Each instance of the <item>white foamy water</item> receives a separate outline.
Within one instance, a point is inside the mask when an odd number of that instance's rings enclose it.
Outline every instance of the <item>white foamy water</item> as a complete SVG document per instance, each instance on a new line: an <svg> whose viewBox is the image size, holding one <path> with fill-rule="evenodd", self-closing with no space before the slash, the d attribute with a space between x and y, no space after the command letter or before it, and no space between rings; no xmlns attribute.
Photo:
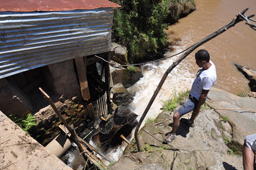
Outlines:
<svg viewBox="0 0 256 170"><path fill-rule="evenodd" d="M163 76L166 71L173 63L178 58L183 54L172 58L165 59L159 62L154 62L148 63L142 66L143 76L138 82L128 89L130 93L131 92L136 92L133 102L130 105L134 108L133 112L139 115L137 119L139 120L148 104L156 89ZM169 73L163 85L154 101L143 122L141 125L142 128L148 118L153 119L162 111L160 110L163 105L163 101L173 98L177 94L181 92L185 91L191 88L192 83L195 76L195 74L189 72L189 69L192 63L188 63L184 60ZM181 51L181 48L171 53L167 53L166 56L170 56Z"/></svg>

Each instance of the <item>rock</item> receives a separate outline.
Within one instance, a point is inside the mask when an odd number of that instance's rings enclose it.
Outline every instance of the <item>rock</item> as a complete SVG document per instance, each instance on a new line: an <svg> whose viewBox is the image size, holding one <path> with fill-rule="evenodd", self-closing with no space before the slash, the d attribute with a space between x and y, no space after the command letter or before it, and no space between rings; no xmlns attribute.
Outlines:
<svg viewBox="0 0 256 170"><path fill-rule="evenodd" d="M150 164L144 165L136 169L137 170L164 170L164 169L161 165L156 163L154 163Z"/></svg>
<svg viewBox="0 0 256 170"><path fill-rule="evenodd" d="M124 87L121 83L117 83L119 84L114 85L112 89L111 90L111 95L113 95L112 101L118 106L122 105L126 105L132 102L133 99L132 94L129 93Z"/></svg>
<svg viewBox="0 0 256 170"><path fill-rule="evenodd" d="M249 86L251 90L251 91L256 92L256 74L250 79Z"/></svg>
<svg viewBox="0 0 256 170"><path fill-rule="evenodd" d="M125 88L127 88L131 86L139 80L143 75L141 69L138 67L134 67L134 69L124 69L126 68L119 69L111 67L111 73L113 84L114 85L118 83L122 83Z"/></svg>
<svg viewBox="0 0 256 170"><path fill-rule="evenodd" d="M221 121L221 125L224 131L228 132L230 135L232 132L232 128L230 124L226 121Z"/></svg>
<svg viewBox="0 0 256 170"><path fill-rule="evenodd" d="M123 65L125 65L127 62L127 51L126 47L120 45L116 43L112 43L110 47L110 51L112 51L111 54L110 59L119 63Z"/></svg>
<svg viewBox="0 0 256 170"><path fill-rule="evenodd" d="M247 135L254 134L256 130L255 122L256 120L255 112L256 110L256 100L255 98L245 97L240 97L219 89L212 87L209 93L208 92L208 97L207 104L214 108L222 117L226 117L231 125L233 130L232 133L233 133L233 137L232 141L239 143L242 147L244 140ZM251 109L254 112L250 112Z"/></svg>
<svg viewBox="0 0 256 170"><path fill-rule="evenodd" d="M245 77L250 81L249 84L248 84L251 90L251 91L256 92L256 70L251 69L244 66L238 64L234 62L233 63L237 68L238 70L242 72Z"/></svg>
<svg viewBox="0 0 256 170"><path fill-rule="evenodd" d="M248 95L250 97L252 97L256 98L256 92L249 92Z"/></svg>

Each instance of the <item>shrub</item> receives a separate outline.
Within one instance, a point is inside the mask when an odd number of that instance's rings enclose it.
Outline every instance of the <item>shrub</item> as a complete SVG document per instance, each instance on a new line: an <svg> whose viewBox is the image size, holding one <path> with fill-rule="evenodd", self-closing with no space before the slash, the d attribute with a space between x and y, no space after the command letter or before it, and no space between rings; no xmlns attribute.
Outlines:
<svg viewBox="0 0 256 170"><path fill-rule="evenodd" d="M154 1L146 0L110 0L122 6L122 8L116 8L113 21L113 37L114 41L126 46L128 50L128 57L130 62L138 61L138 60L143 58L145 55L156 52L167 45L167 40L165 35L164 30L168 25L164 22L169 12L170 0L158 0Z"/></svg>

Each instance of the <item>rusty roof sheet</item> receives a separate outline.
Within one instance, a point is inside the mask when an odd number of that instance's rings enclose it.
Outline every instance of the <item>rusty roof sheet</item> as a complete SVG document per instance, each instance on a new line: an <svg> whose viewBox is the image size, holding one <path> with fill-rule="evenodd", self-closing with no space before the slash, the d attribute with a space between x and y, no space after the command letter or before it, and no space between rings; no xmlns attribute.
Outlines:
<svg viewBox="0 0 256 170"><path fill-rule="evenodd" d="M98 8L115 7L120 7L118 4L111 2L107 0L0 0L0 11L2 12L6 11L19 12L23 12L44 11L66 11L80 9L94 9Z"/></svg>

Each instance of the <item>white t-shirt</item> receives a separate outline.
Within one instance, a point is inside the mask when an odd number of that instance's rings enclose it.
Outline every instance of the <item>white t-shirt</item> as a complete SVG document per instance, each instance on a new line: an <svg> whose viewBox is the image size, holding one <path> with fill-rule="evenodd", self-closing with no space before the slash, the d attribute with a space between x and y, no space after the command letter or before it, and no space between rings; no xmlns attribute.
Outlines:
<svg viewBox="0 0 256 170"><path fill-rule="evenodd" d="M202 89L205 90L210 90L211 86L212 87L216 80L217 79L216 68L213 62L211 61L210 60L211 66L211 67L206 70L200 69L202 70L199 70L197 77L194 82L192 86L190 94L198 100L201 95L202 91Z"/></svg>

